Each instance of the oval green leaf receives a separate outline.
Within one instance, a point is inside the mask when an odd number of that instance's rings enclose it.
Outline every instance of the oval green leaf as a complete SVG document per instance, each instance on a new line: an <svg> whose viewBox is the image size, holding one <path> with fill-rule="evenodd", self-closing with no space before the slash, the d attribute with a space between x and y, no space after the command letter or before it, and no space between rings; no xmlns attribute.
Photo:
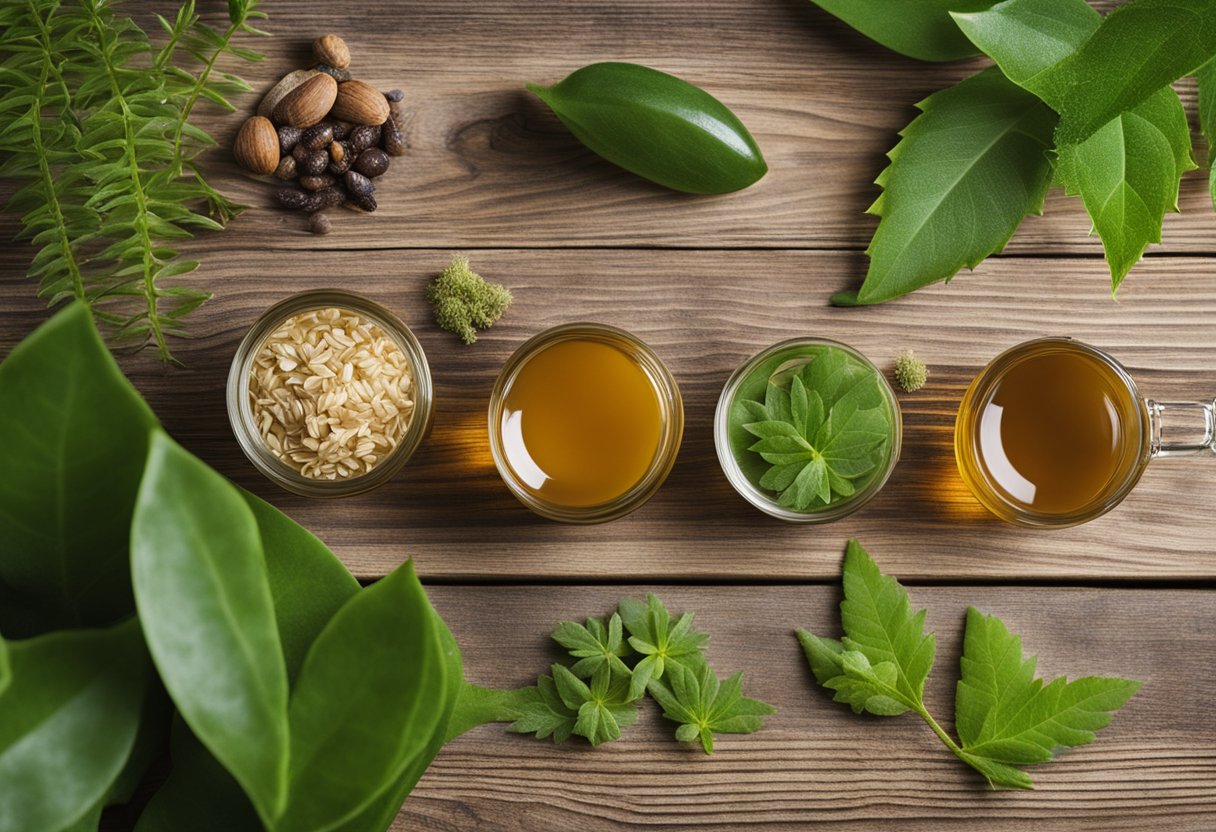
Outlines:
<svg viewBox="0 0 1216 832"><path fill-rule="evenodd" d="M744 189L764 176L768 168L755 141L741 121L727 107L704 90L671 75L638 64L609 62L584 66L550 88L528 83L527 88L541 98L581 142L606 160L654 182L679 191L702 194L720 194Z"/></svg>
<svg viewBox="0 0 1216 832"><path fill-rule="evenodd" d="M110 625L133 610L128 564L129 523L142 473L149 432L156 423L154 415L123 376L99 337L86 306L72 303L19 344L0 366L0 431L7 438L0 446L0 539L5 540L5 555L0 561L0 626L9 637L26 637L62 627Z"/></svg>
<svg viewBox="0 0 1216 832"><path fill-rule="evenodd" d="M423 589L415 575L410 561L382 580L358 593L337 613L312 644L293 690L289 712L292 750L288 807L274 828L288 832L331 829L361 813L375 797L399 781L412 761L424 753L436 733L442 734L441 717L447 709L448 667L442 637Z"/></svg>
<svg viewBox="0 0 1216 832"><path fill-rule="evenodd" d="M0 802L0 830L57 830L68 827L99 807L127 763L136 739L150 671L138 624L132 620L108 630L66 630L10 645L12 681L0 698L0 778L5 796Z"/></svg>
<svg viewBox="0 0 1216 832"><path fill-rule="evenodd" d="M239 781L269 827L285 805L288 750L287 711L288 684L258 528L253 514L237 489L158 430L152 440L132 526L131 554L134 592L149 648L165 685L190 729Z"/></svg>
<svg viewBox="0 0 1216 832"><path fill-rule="evenodd" d="M926 61L952 61L976 55L980 52L963 35L950 16L950 11L970 11L991 6L994 0L849 0L811 0L818 6L874 41L900 54Z"/></svg>

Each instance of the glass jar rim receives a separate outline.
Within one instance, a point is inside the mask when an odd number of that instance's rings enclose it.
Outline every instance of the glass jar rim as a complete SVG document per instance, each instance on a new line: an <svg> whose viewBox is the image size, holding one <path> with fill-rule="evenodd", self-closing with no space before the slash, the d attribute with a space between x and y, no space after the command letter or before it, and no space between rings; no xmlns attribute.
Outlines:
<svg viewBox="0 0 1216 832"><path fill-rule="evenodd" d="M385 307L365 297L340 289L316 289L298 293L273 304L259 315L240 342L231 362L226 388L227 409L231 428L244 454L263 475L283 488L301 496L320 498L335 498L362 493L384 484L400 470L416 450L429 431L433 414L433 388L429 365L421 345L410 328ZM266 338L288 318L308 311L331 307L349 310L377 325L402 350L412 370L415 406L413 418L396 447L367 473L347 479L321 480L306 477L276 457L265 444L255 423L249 401L249 380L255 358Z"/></svg>
<svg viewBox="0 0 1216 832"><path fill-rule="evenodd" d="M902 447L902 413L897 396L882 372L865 356L853 347L832 339L806 336L786 339L756 353L739 365L726 381L717 403L714 420L714 442L719 464L729 483L748 503L768 515L787 522L812 524L832 522L854 513L873 499L888 481L899 459ZM875 372L891 412L891 451L885 469L870 480L865 487L850 497L813 512L801 512L779 505L775 499L755 485L743 472L731 448L729 414L738 390L756 368L776 354L800 347L829 347L839 349Z"/></svg>
<svg viewBox="0 0 1216 832"><path fill-rule="evenodd" d="M550 327L534 335L518 347L505 362L496 379L491 395L487 415L491 454L500 477L514 496L524 505L540 516L560 522L575 524L592 524L618 519L638 509L654 495L670 473L682 442L684 415L680 390L670 370L649 345L628 331L608 324L580 321ZM506 395L523 366L535 355L556 343L576 339L590 339L609 344L626 352L642 369L659 399L661 418L661 432L654 456L645 474L626 491L609 501L587 506L569 506L542 499L524 486L507 460L501 436L501 418Z"/></svg>
<svg viewBox="0 0 1216 832"><path fill-rule="evenodd" d="M955 427L955 447L957 455L963 442L970 443L973 459L981 458L974 448L975 430L959 431L964 406L973 399L986 400L990 394L992 384L1025 357L1021 354L1033 347L1050 344L1087 355L1112 371L1123 385L1135 407L1137 433L1140 438L1137 458L1128 468L1119 484L1105 499L1094 502L1066 514L1051 514L1025 509L1006 499L981 469L986 495L975 493L976 498L987 508L999 517L1024 526L1038 528L1066 528L1096 519L1112 510L1124 500L1138 482L1146 466L1150 455L1147 412L1135 380L1120 362L1104 350L1068 336L1046 336L1021 342L1005 349L985 365L969 385L962 399ZM985 496L999 502L1000 511L986 501Z"/></svg>

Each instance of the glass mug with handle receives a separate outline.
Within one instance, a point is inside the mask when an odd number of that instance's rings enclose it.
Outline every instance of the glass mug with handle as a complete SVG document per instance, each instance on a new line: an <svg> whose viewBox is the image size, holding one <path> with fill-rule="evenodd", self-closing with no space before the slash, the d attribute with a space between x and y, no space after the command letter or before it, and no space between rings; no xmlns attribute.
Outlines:
<svg viewBox="0 0 1216 832"><path fill-rule="evenodd" d="M1161 457L1216 454L1216 402L1170 403L1143 398L1124 366L1101 350L1069 338L1043 338L1016 345L998 356L973 380L960 405L955 431L955 453L960 475L977 499L997 517L1015 524L1040 527L1066 527L1093 520L1117 506L1135 486L1150 460Z"/></svg>

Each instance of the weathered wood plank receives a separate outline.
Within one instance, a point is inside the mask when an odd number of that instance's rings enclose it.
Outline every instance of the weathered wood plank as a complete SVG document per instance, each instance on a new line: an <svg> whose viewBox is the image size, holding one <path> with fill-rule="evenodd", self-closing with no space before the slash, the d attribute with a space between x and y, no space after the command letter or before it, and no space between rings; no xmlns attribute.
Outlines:
<svg viewBox="0 0 1216 832"><path fill-rule="evenodd" d="M1005 618L1047 675L1121 675L1144 680L1144 687L1090 746L1072 750L1053 763L1029 769L1039 788L1032 792L994 792L948 753L914 714L891 719L859 718L814 687L791 629L797 626L832 635L838 632L838 590L832 587L662 588L655 589L673 610L696 610L698 626L711 634L710 659L721 674L745 670L745 690L780 708L764 730L751 736L723 736L712 759L671 739L673 726L648 702L642 720L619 741L594 749L577 740L558 747L485 725L444 747L392 828L509 832L575 828L596 832L629 828L696 829L998 830L1160 830L1206 832L1216 816L1216 726L1208 700L1215 681L1216 607L1212 592L981 588L914 588L913 602L928 607L927 626L938 635L937 662L926 693L931 713L950 722L964 609L969 603ZM453 588L433 587L430 594L460 643L470 680L484 684L523 685L560 656L546 636L559 620L608 613L621 595L644 592L640 587ZM884 567L891 560L875 549Z"/></svg>
<svg viewBox="0 0 1216 832"><path fill-rule="evenodd" d="M438 2L406 4L338 4L321 0L282 1L267 5L275 38L255 43L269 58L258 66L232 64L262 92L287 71L308 62L310 38L331 30L350 40L357 75L382 87L406 89L411 152L397 161L377 194L382 208L372 217L343 216L322 244L304 231L302 221L273 209L249 212L210 245L237 248L536 246L601 245L836 247L864 248L877 221L863 212L879 193L873 182L918 101L985 66L983 59L944 65L916 62L876 46L804 0L713 0L654 3L647 0ZM759 185L738 194L706 198L674 194L614 168L587 151L523 85L524 81L555 82L580 65L603 60L637 61L676 74L704 87L733 108L756 136L771 169ZM1043 218L1029 218L1010 245L1010 252L1101 252L1080 203L1055 193ZM1193 171L1184 181L1180 214L1167 217L1162 252L1216 252L1216 218L1203 174ZM271 207L271 185L242 176L227 151L241 118L201 106L198 121L221 141L204 166L220 189L259 209ZM832 278L840 289L865 274L863 257ZM202 4L220 22L223 4ZM1194 86L1186 83L1182 90L1193 111ZM0 222L0 236L14 226L10 217ZM241 101L246 111L255 108L257 95Z"/></svg>
<svg viewBox="0 0 1216 832"><path fill-rule="evenodd" d="M432 326L422 293L425 282L448 261L449 251L319 253L287 259L265 252L214 252L197 281L217 294L192 322L197 339L178 343L186 370L161 368L149 355L124 358L125 368L176 437L227 475L267 497L321 535L363 578L381 575L413 553L425 577L452 579L802 579L834 576L841 541L860 534L901 574L920 579L1190 579L1215 577L1216 483L1210 459L1155 462L1127 503L1103 519L1075 529L1039 533L1002 525L985 514L960 483L951 454L954 413L966 385L984 363L1013 343L1047 334L1068 334L1109 350L1128 365L1146 394L1171 401L1216 394L1216 285L1210 280L1216 259L1153 257L1114 303L1104 289L1103 263L1093 260L1003 258L957 280L883 307L848 310L825 305L836 279L860 253L482 250L473 265L513 289L517 301L505 319L471 348ZM292 292L333 285L354 289L386 303L416 330L430 358L438 401L433 435L403 473L378 492L334 502L308 501L274 489L243 458L228 428L222 387L236 343L262 309ZM649 504L629 518L594 528L567 527L540 520L516 503L499 480L489 457L485 413L494 377L510 352L535 331L578 318L622 325L648 341L669 364L682 388L687 414L684 444L671 479ZM748 356L771 343L802 333L850 342L884 367L905 347L915 348L933 368L929 386L903 399L906 432L902 458L887 488L859 514L827 527L791 527L760 515L733 492L719 470L710 433L714 406L727 375ZM46 314L25 283L0 282L0 350L7 351ZM10 274L11 253L0 253L0 268Z"/></svg>

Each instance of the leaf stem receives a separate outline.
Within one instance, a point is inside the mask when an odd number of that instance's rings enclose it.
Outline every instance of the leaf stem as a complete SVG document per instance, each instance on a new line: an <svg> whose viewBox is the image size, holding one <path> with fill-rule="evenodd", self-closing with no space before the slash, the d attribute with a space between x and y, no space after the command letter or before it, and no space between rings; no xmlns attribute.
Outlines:
<svg viewBox="0 0 1216 832"><path fill-rule="evenodd" d="M914 709L929 726L932 730L951 752L961 759L963 754L962 749L944 729L940 725L927 710L922 703L916 703Z"/></svg>
<svg viewBox="0 0 1216 832"><path fill-rule="evenodd" d="M176 177L182 175L182 165L184 158L182 143L184 128L200 95L208 80L220 55L228 51L228 47L232 37L244 26L247 19L248 9L243 9L239 20L232 22L222 37L222 43L215 48L199 73L183 106L176 126L173 139L174 147L174 157L171 168L172 175Z"/></svg>

